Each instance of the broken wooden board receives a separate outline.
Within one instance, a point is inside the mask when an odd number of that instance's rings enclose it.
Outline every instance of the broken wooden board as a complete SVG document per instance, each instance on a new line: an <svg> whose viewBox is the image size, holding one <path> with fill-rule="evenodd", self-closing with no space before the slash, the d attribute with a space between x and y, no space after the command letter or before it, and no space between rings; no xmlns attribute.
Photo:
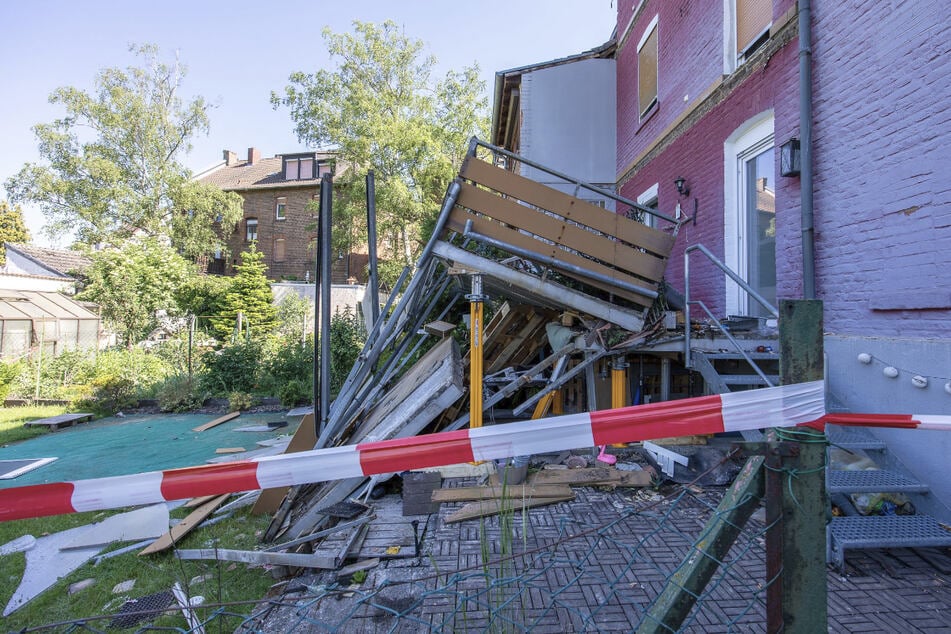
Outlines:
<svg viewBox="0 0 951 634"><path fill-rule="evenodd" d="M62 427L67 427L90 420L94 417L94 413L72 413L70 414L63 414L47 418L25 422L23 427L48 427L52 432Z"/></svg>
<svg viewBox="0 0 951 634"><path fill-rule="evenodd" d="M192 508L203 505L218 496L212 495L202 496L190 499L184 505L185 508Z"/></svg>
<svg viewBox="0 0 951 634"><path fill-rule="evenodd" d="M305 415L283 453L288 454L313 449L317 441L314 416L312 411ZM263 490L251 510L251 515L259 515L276 511L290 487L279 487Z"/></svg>
<svg viewBox="0 0 951 634"><path fill-rule="evenodd" d="M544 484L565 484L581 486L587 486L608 485L630 487L641 487L650 486L652 481L651 473L647 471L622 471L614 468L602 467L594 467L592 468L556 470L543 470L535 473L529 478L530 484L536 486Z"/></svg>
<svg viewBox="0 0 951 634"><path fill-rule="evenodd" d="M224 494L214 498L199 507L157 540L138 553L140 556L159 552L169 548L204 521L210 514L227 500L230 494Z"/></svg>
<svg viewBox="0 0 951 634"><path fill-rule="evenodd" d="M445 523L453 523L461 521L494 515L504 512L518 512L530 508L568 501L572 501L576 498L573 493L569 496L544 498L501 500L497 499L474 502L466 505L457 511L450 514L445 518Z"/></svg>
<svg viewBox="0 0 951 634"><path fill-rule="evenodd" d="M432 493L432 502L454 502L480 500L487 500L504 498L514 500L540 498L563 497L572 495L570 487L566 484L539 484L541 485L489 486L462 487L436 490Z"/></svg>
<svg viewBox="0 0 951 634"><path fill-rule="evenodd" d="M357 572L369 570L379 565L381 559L377 558L371 558L353 563L338 570L336 574L338 579L350 576Z"/></svg>
<svg viewBox="0 0 951 634"><path fill-rule="evenodd" d="M215 451L216 454L228 454L241 453L245 452L245 448L241 447L224 447L222 448L217 448Z"/></svg>
<svg viewBox="0 0 951 634"><path fill-rule="evenodd" d="M228 561L259 565L280 565L298 567L329 569L336 569L338 561L334 557L330 557L317 553L313 554L239 550L227 549L180 549L175 552L176 557L183 560L207 560Z"/></svg>
<svg viewBox="0 0 951 634"><path fill-rule="evenodd" d="M193 432L202 432L239 417L241 413L239 410L235 412L232 412L220 417L202 425L192 429Z"/></svg>

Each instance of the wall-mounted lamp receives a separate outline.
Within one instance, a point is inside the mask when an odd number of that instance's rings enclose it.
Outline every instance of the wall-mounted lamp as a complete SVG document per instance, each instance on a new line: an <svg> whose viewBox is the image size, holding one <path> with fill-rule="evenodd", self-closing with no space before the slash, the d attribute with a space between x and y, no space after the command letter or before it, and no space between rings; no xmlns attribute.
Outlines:
<svg viewBox="0 0 951 634"><path fill-rule="evenodd" d="M685 180L682 176L675 179L674 183L679 195L682 196L688 196L690 191Z"/></svg>
<svg viewBox="0 0 951 634"><path fill-rule="evenodd" d="M781 176L788 177L800 175L800 141L796 138L791 138L780 147L780 172Z"/></svg>

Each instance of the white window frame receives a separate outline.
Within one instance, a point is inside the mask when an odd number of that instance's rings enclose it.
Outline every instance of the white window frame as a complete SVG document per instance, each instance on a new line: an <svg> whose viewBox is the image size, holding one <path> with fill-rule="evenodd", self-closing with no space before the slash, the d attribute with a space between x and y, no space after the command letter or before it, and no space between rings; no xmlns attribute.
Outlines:
<svg viewBox="0 0 951 634"><path fill-rule="evenodd" d="M654 202L653 208L659 208L659 183L655 183L636 197L637 204L647 207L653 206L649 203ZM655 227L657 220L655 216L645 213L642 223L650 227Z"/></svg>
<svg viewBox="0 0 951 634"><path fill-rule="evenodd" d="M249 243L258 239L259 222L257 218L248 218L245 222L245 227L246 233L245 242ZM254 236L252 239L251 234L252 234L251 229L252 225L254 229Z"/></svg>
<svg viewBox="0 0 951 634"><path fill-rule="evenodd" d="M746 206L745 189L746 172L743 168L745 160L774 145L774 113L771 108L751 118L738 127L724 142L724 263L744 279L748 279ZM727 277L725 304L727 315L749 314L749 298L747 292Z"/></svg>
<svg viewBox="0 0 951 634"><path fill-rule="evenodd" d="M657 52L655 72L655 93L653 102L642 113L640 110L640 86L639 75L636 81L637 89L637 94L636 98L639 117L639 121L642 120L656 109L659 103L659 60L660 56L659 41L659 30L657 36L657 44L658 48ZM640 65L640 52L653 31L658 29L658 23L659 13L655 15L644 30L636 48L636 52L638 59L638 69Z"/></svg>
<svg viewBox="0 0 951 634"><path fill-rule="evenodd" d="M287 201L286 197L277 197L276 201L275 210L275 220L286 220L286 215Z"/></svg>

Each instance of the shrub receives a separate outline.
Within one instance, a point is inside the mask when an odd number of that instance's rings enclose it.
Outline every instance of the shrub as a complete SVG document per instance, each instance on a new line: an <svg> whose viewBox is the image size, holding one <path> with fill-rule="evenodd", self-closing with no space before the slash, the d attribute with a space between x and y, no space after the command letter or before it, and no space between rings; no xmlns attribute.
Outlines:
<svg viewBox="0 0 951 634"><path fill-rule="evenodd" d="M187 375L176 375L168 378L157 390L157 398L160 409L167 412L183 412L198 408L202 405L205 399L204 395L200 390L197 380Z"/></svg>
<svg viewBox="0 0 951 634"><path fill-rule="evenodd" d="M136 405L138 401L135 382L131 378L115 374L99 374L92 382L94 403L93 408L100 412L113 413Z"/></svg>
<svg viewBox="0 0 951 634"><path fill-rule="evenodd" d="M229 406L231 411L241 411L249 409L253 403L253 398L251 394L244 392L236 391L229 394Z"/></svg>
<svg viewBox="0 0 951 634"><path fill-rule="evenodd" d="M331 393L337 393L342 386L363 348L365 340L365 330L360 320L348 306L345 311L336 313L331 319L330 332L331 364Z"/></svg>
<svg viewBox="0 0 951 634"><path fill-rule="evenodd" d="M308 384L301 380L297 379L292 379L279 387L278 394L281 404L286 407L292 407L308 399L311 395L313 387L312 384Z"/></svg>
<svg viewBox="0 0 951 634"><path fill-rule="evenodd" d="M275 340L267 351L261 379L261 389L269 393L279 395L281 390L288 382L297 380L307 384L313 384L313 341L311 337L303 345L293 340Z"/></svg>
<svg viewBox="0 0 951 634"><path fill-rule="evenodd" d="M257 380L258 368L262 361L263 349L261 343L254 341L236 343L216 351L206 353L202 357L204 372L202 376L202 388L214 394L228 394L232 392L252 392L257 386Z"/></svg>
<svg viewBox="0 0 951 634"><path fill-rule="evenodd" d="M3 403L10 391L14 380L18 377L22 370L22 365L18 363L10 363L0 362L0 406Z"/></svg>

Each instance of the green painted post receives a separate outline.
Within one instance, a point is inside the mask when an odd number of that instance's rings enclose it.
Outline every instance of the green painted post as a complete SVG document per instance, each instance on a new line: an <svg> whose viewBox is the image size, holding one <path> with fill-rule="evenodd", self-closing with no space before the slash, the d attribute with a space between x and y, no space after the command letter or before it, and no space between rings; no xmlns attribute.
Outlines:
<svg viewBox="0 0 951 634"><path fill-rule="evenodd" d="M828 500L825 485L826 438L823 433L804 428L793 430L778 430L777 435L787 440L800 442L799 456L785 458L784 463L787 471L783 488L782 513L783 520L782 539L783 590L782 609L785 634L811 634L828 631L827 608L826 535ZM779 325L780 349L780 377L782 385L821 380L824 374L823 329L823 302L816 300L781 300Z"/></svg>

